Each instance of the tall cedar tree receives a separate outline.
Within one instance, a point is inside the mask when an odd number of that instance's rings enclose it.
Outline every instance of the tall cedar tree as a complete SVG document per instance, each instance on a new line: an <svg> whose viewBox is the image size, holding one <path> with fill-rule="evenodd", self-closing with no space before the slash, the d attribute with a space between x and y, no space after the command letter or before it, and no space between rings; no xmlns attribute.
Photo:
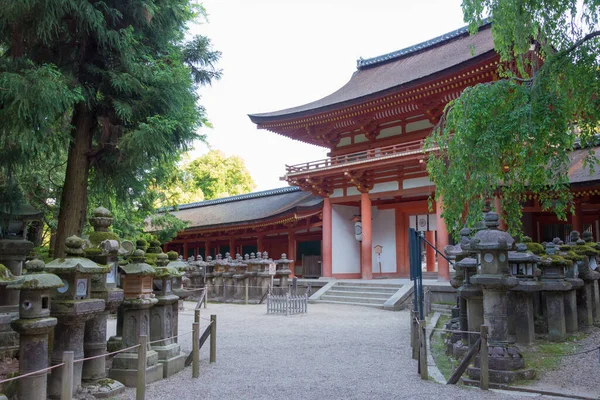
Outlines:
<svg viewBox="0 0 600 400"><path fill-rule="evenodd" d="M456 236L463 224L472 225L479 220L487 201L496 196L502 197L502 216L508 224L510 233L521 234L522 206L525 194L535 197L543 208L564 219L573 211L568 175L569 155L578 142L584 147L596 144L600 118L600 0L463 0L462 8L473 33L486 17L491 21L495 47L501 58L500 80L467 88L461 95L446 106L443 118L426 143L429 148L442 150L432 152L428 162L428 170L436 186L436 196L446 200L442 214L449 228ZM590 150L587 160L590 168L597 167L598 160ZM536 60L543 60L541 67Z"/></svg>
<svg viewBox="0 0 600 400"><path fill-rule="evenodd" d="M121 198L134 197L137 184L151 180L158 183L194 139L201 139L196 130L204 123L203 109L197 105L196 87L219 77L220 72L213 67L221 54L211 50L209 39L200 36L184 43L187 25L205 12L188 0L3 0L0 4L0 115L2 122L0 144L6 157L0 161L5 172L25 167L38 157L52 157L53 151L64 146L69 148L65 180L62 191L56 236L55 256L63 256L65 238L73 234L81 234L85 222L89 178L100 183Z"/></svg>

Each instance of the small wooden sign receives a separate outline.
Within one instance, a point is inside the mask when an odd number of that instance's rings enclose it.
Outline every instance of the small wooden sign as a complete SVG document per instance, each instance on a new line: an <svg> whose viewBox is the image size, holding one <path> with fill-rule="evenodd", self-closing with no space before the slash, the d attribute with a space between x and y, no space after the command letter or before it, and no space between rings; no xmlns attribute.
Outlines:
<svg viewBox="0 0 600 400"><path fill-rule="evenodd" d="M275 263L271 263L270 265L269 263L269 274L271 275L275 275L276 273L276 265Z"/></svg>
<svg viewBox="0 0 600 400"><path fill-rule="evenodd" d="M380 254L382 253L382 248L384 248L380 245L375 245L377 246L374 246L375 253Z"/></svg>

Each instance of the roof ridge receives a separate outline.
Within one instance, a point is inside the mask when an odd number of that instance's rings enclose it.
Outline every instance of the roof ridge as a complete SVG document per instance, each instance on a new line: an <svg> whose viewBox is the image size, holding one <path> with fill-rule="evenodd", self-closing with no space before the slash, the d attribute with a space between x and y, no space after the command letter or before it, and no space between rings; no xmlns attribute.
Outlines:
<svg viewBox="0 0 600 400"><path fill-rule="evenodd" d="M284 187L249 193L216 199L207 200L179 205L177 206L161 207L156 212L175 211L218 204L233 202L255 198L266 197L281 194L293 192L302 190L299 187L293 186Z"/></svg>
<svg viewBox="0 0 600 400"><path fill-rule="evenodd" d="M469 32L469 25L467 25L452 31L414 45L398 50L385 54L365 59L361 57L357 61L357 70L360 70L393 60L398 58L403 57L453 39L466 33ZM490 24L489 20L487 18L482 21L482 23L478 29L480 29Z"/></svg>

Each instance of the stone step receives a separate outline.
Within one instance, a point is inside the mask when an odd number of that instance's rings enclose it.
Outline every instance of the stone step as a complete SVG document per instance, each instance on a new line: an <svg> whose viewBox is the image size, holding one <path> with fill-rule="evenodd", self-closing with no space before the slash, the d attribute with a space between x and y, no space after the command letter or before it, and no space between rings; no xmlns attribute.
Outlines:
<svg viewBox="0 0 600 400"><path fill-rule="evenodd" d="M401 288L401 286L397 287L391 287L369 286L360 286L338 285L336 283L332 289L338 290L349 291L356 291L360 292L369 291L381 292L393 294L394 293Z"/></svg>
<svg viewBox="0 0 600 400"><path fill-rule="evenodd" d="M365 297L378 298L387 300L393 293L382 292L378 291L377 292L373 291L353 291L339 290L334 287L334 288L326 292L326 295L346 296L359 297Z"/></svg>
<svg viewBox="0 0 600 400"><path fill-rule="evenodd" d="M382 288L399 288L403 286L402 284L394 283L378 283L370 281L366 282L362 282L354 281L350 282L346 281L338 281L334 284L337 286L360 286L365 287L363 286Z"/></svg>
<svg viewBox="0 0 600 400"><path fill-rule="evenodd" d="M342 305L359 306L375 308L382 309L383 307L382 305L378 304L367 303L357 302L345 302L329 300L311 300L310 303L318 303L337 304Z"/></svg>
<svg viewBox="0 0 600 400"><path fill-rule="evenodd" d="M383 305L387 299L376 298L362 297L339 296L326 294L319 299L325 300L354 303L359 303L376 304Z"/></svg>

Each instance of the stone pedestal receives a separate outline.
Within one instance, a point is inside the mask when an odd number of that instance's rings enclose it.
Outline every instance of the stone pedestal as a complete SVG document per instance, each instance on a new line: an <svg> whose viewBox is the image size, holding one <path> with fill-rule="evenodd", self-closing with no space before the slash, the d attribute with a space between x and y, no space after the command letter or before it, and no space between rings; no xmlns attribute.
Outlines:
<svg viewBox="0 0 600 400"><path fill-rule="evenodd" d="M244 273L237 273L233 275L234 287L235 287L234 294L234 302L239 303L244 303L245 299L245 292L246 278Z"/></svg>
<svg viewBox="0 0 600 400"><path fill-rule="evenodd" d="M25 374L46 368L48 367L48 335L50 331L57 323L56 318L46 317L48 318L28 319L23 319L15 320L12 324L13 329L20 334L19 353L19 374ZM18 388L18 395L20 399L45 399L47 395L47 371L30 377L21 379Z"/></svg>
<svg viewBox="0 0 600 400"><path fill-rule="evenodd" d="M512 293L512 301L513 305L512 309L512 313L514 320L515 336L517 344L531 345L535 340L534 308L532 295L530 292L522 291L518 291Z"/></svg>
<svg viewBox="0 0 600 400"><path fill-rule="evenodd" d="M215 271L214 274L214 290L215 296L214 296L216 301L221 301L223 297L224 289L223 282L224 284L223 273L224 272L219 271Z"/></svg>
<svg viewBox="0 0 600 400"><path fill-rule="evenodd" d="M592 295L593 288L592 287L592 282L586 281L581 288L576 291L577 311L578 320L578 324L582 327L588 327L593 325Z"/></svg>
<svg viewBox="0 0 600 400"><path fill-rule="evenodd" d="M235 299L233 299L234 295L234 283L233 278L234 272L232 271L227 271L223 273L223 297L222 301L225 302L231 302Z"/></svg>
<svg viewBox="0 0 600 400"><path fill-rule="evenodd" d="M158 302L155 298L138 299L126 298L122 304L123 318L123 323L122 342L124 347L128 347L135 346L138 342L138 335L146 335L150 337L150 308ZM128 387L135 387L137 380L138 354L136 348L127 352L118 353L114 358L109 373L109 377L117 380ZM158 353L150 348L147 352L146 373L146 382L151 383L163 378L163 365L158 363Z"/></svg>
<svg viewBox="0 0 600 400"><path fill-rule="evenodd" d="M7 357L11 358L16 357L19 352L19 338L18 333L11 328L11 322L18 318L19 290L0 290L0 359ZM7 270L10 274L18 278L22 273L23 262L33 247L33 243L25 240L0 240L0 262ZM2 280L2 271L0 271L0 280Z"/></svg>
<svg viewBox="0 0 600 400"><path fill-rule="evenodd" d="M565 327L567 333L575 333L579 330L578 322L577 299L576 294L576 290L572 290L565 293L564 298Z"/></svg>
<svg viewBox="0 0 600 400"><path fill-rule="evenodd" d="M158 363L162 364L163 377L166 378L184 369L185 355L181 353L180 346L172 339L166 339L176 335L175 330L178 311L172 306L178 303L178 296L170 294L171 295L156 296L157 304L150 309L151 318L150 323L150 342L162 339L166 340L151 344L152 350L156 351L158 355Z"/></svg>
<svg viewBox="0 0 600 400"><path fill-rule="evenodd" d="M599 282L600 281L596 280L591 282L591 289L590 291L592 295L592 299L591 300L592 306L593 324L598 327L600 327L600 297Z"/></svg>
<svg viewBox="0 0 600 400"><path fill-rule="evenodd" d="M545 295L547 316L548 332L548 340L557 342L566 340L566 330L564 308L564 294L561 292L546 292Z"/></svg>
<svg viewBox="0 0 600 400"><path fill-rule="evenodd" d="M51 358L52 365L56 365L62 363L64 351L73 351L75 361L84 358L84 334L86 321L94 317L99 313L104 311L105 305L104 301L99 299L88 299L73 301L53 301L51 311L51 315L57 318L58 322L54 330L54 340ZM60 368L52 369L48 389L48 396L51 398L60 398L62 389L62 371ZM82 388L82 376L83 362L76 362L73 366L73 394L80 392Z"/></svg>

